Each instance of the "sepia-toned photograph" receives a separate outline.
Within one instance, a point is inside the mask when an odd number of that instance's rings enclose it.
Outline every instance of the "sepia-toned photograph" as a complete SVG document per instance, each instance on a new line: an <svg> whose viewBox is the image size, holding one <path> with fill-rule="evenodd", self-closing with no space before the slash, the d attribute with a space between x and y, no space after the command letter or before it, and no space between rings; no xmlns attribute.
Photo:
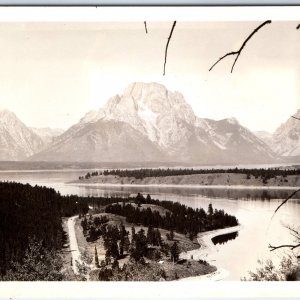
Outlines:
<svg viewBox="0 0 300 300"><path fill-rule="evenodd" d="M300 20L246 19L244 21L170 20L63 22L0 21L0 281L194 281L300 281L300 86Z"/></svg>

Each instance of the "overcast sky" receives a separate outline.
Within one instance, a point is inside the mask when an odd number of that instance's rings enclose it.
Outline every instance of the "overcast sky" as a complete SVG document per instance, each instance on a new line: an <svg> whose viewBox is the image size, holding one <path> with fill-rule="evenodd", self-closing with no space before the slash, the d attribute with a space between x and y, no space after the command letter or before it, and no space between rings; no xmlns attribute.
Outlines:
<svg viewBox="0 0 300 300"><path fill-rule="evenodd" d="M90 110L100 108L112 96L122 93L126 86L135 81L163 83L168 89L180 91L199 117L218 119L233 117L237 118L241 124L252 130L264 130L272 132L300 107L300 31L296 30L297 22L275 22L262 28L246 45L235 67L233 74L230 73L231 65L235 57L231 56L222 61L211 72L207 71L213 63L227 52L237 50L246 38L261 22L209 22L177 23L169 46L166 76L162 76L165 45L173 22L159 23L149 22L147 36L142 22L134 23L0 23L0 109L10 109L28 126L41 127L57 127L66 129L75 123Z"/></svg>

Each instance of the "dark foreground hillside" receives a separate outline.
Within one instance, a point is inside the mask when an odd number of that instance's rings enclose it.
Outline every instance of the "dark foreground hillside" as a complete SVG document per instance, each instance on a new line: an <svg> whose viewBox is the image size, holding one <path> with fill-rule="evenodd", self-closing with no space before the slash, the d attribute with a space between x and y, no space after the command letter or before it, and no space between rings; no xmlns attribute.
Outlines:
<svg viewBox="0 0 300 300"><path fill-rule="evenodd" d="M51 263L51 255L55 258L55 253L62 248L64 241L64 233L62 229L62 217L65 217L80 213L85 213L88 209L88 203L75 197L63 197L53 189L42 187L26 185L15 183L2 182L0 185L0 276L5 276L8 270L11 270L10 274L17 276L16 264L20 263L20 267L24 263L24 259L31 259L28 257L30 250L34 256L42 255L46 257L48 254ZM12 280L22 280L22 276L6 278ZM41 252L34 254L34 250ZM59 279L54 276L54 280Z"/></svg>

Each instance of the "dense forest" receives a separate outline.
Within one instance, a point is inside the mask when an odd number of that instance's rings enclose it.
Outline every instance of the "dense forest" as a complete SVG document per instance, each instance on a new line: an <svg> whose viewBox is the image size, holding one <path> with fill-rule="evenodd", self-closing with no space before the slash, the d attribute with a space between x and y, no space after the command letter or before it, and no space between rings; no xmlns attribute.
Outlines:
<svg viewBox="0 0 300 300"><path fill-rule="evenodd" d="M79 179L89 179L90 177L102 175L106 176L110 175L122 177L133 177L137 179L142 179L146 177L155 177L176 176L183 175L206 174L226 173L237 174L246 174L249 180L251 175L256 178L262 178L263 180L267 180L276 176L280 176L285 177L288 175L300 175L300 169L288 169L272 168L264 169L266 168L254 169L239 168L223 169L197 169L189 168L183 169L181 168L177 169L169 168L165 169L160 168L156 169L115 169L109 170L88 172L85 176L80 176Z"/></svg>
<svg viewBox="0 0 300 300"><path fill-rule="evenodd" d="M123 203L121 204L117 203L106 206L105 212L125 216L128 223L141 224L144 226L150 226L176 231L180 233L187 234L192 239L200 232L238 225L238 220L233 216L229 215L222 210L213 209L212 205L210 204L207 212L202 208L198 209L194 209L185 205L176 202L153 200L149 195L145 198L142 194L138 194L135 200L136 204L135 206L130 203L127 204ZM140 208L141 204L152 204L157 205L166 209L165 215L160 214L159 212L148 207L147 209Z"/></svg>
<svg viewBox="0 0 300 300"><path fill-rule="evenodd" d="M53 189L37 186L33 187L28 184L25 185L17 183L2 182L0 185L0 277L5 276L8 270L12 271L17 266L21 267L26 259L37 258L39 254L46 260L47 256L50 262L53 257L55 257L55 252L62 248L64 241L64 233L62 227L62 217L68 217L77 214L83 214L88 212L88 204L85 200L75 196L62 196ZM17 277L9 277L8 280L32 280L25 277L24 278L16 276ZM38 249L40 253L34 253ZM17 274L18 270L14 272L9 272Z"/></svg>

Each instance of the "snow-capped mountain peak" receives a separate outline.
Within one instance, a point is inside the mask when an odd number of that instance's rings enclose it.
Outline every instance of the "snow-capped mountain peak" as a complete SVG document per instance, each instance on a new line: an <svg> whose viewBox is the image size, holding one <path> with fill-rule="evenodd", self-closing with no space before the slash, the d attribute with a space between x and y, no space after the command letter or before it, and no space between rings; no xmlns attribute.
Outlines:
<svg viewBox="0 0 300 300"><path fill-rule="evenodd" d="M97 122L99 120L111 120L120 121L128 123L134 128L150 138L150 140L156 142L163 147L167 147L177 142L181 137L180 130L175 129L179 126L179 122L185 122L194 125L196 118L191 107L185 101L183 95L178 92L169 92L163 85L156 83L131 83L125 90L121 96L117 95L109 99L105 106L97 111L91 111L80 121L83 123ZM171 130L174 132L178 132L178 136L168 134Z"/></svg>

